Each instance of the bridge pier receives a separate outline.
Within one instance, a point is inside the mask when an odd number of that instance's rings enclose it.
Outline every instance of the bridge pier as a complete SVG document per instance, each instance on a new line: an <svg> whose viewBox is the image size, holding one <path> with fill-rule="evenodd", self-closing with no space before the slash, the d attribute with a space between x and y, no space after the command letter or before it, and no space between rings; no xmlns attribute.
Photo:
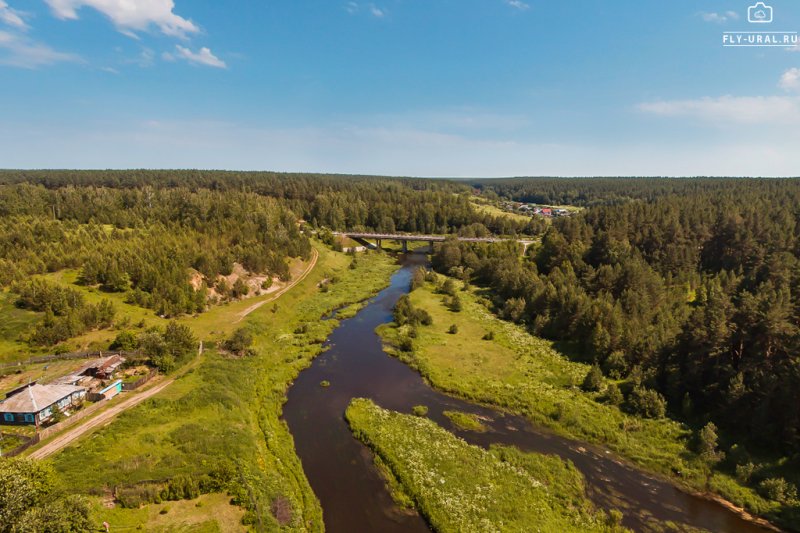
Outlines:
<svg viewBox="0 0 800 533"><path fill-rule="evenodd" d="M408 253L408 242L407 240L403 240L401 241L402 245L402 252L404 253Z"/></svg>

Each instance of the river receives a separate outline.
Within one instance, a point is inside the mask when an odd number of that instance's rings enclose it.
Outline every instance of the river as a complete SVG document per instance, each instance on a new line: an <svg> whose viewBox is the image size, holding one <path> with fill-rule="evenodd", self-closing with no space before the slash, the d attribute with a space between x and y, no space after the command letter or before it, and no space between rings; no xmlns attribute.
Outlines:
<svg viewBox="0 0 800 533"><path fill-rule="evenodd" d="M424 520L416 514L396 508L373 462L371 451L352 436L342 415L351 399L358 397L370 398L385 408L407 413L416 405L427 405L431 419L473 444L487 446L493 443L514 445L524 450L557 455L573 462L586 478L588 496L601 509L617 508L623 511L625 525L637 531L652 531L653 520L668 521L721 533L762 533L766 530L714 502L685 493L672 485L617 460L602 448L564 438L533 425L521 417L505 414L446 395L430 388L416 371L384 353L381 340L375 332L377 326L392 321L392 310L398 298L409 291L412 268L427 261L424 255L409 255L404 258L403 267L393 275L390 286L378 294L356 316L342 321L326 342L328 350L314 360L311 366L300 374L289 390L284 412L306 475L323 508L326 531L333 533L392 532L430 532ZM446 410L457 410L476 414L490 420L487 433L459 431L442 413ZM329 388L319 385L324 380L331 382Z"/></svg>

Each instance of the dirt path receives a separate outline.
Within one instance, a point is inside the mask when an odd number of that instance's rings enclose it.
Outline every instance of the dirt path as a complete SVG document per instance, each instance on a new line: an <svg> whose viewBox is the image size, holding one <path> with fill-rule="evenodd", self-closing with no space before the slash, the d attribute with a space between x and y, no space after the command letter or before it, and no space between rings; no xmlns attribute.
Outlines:
<svg viewBox="0 0 800 533"><path fill-rule="evenodd" d="M41 447L29 454L27 458L36 459L43 459L59 451L88 432L109 422L117 415L123 411L132 407L153 396L174 382L175 378L170 378L154 386L139 393L135 393L129 398L112 407L84 423L78 425L75 428L69 429Z"/></svg>
<svg viewBox="0 0 800 533"><path fill-rule="evenodd" d="M316 249L312 249L312 257L310 262L301 275L286 286L271 294L269 298L256 303L250 306L240 313L236 323L241 322L244 318L264 305L273 301L305 279L315 266L317 262L319 255Z"/></svg>
<svg viewBox="0 0 800 533"><path fill-rule="evenodd" d="M133 393L130 397L87 421L65 431L44 445L30 453L28 457L32 459L43 459L59 451L89 432L108 423L120 413L138 404L160 392L174 382L177 376L165 380L148 389L138 393ZM313 249L311 261L300 276L284 287L272 294L269 298L252 305L240 313L237 323L265 304L273 301L305 279L315 266L319 256L317 250Z"/></svg>

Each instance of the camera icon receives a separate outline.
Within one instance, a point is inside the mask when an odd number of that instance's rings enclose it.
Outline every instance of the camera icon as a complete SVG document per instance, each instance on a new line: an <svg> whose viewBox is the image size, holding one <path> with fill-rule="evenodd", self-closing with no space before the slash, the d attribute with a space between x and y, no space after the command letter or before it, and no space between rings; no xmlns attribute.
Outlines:
<svg viewBox="0 0 800 533"><path fill-rule="evenodd" d="M763 2L757 2L756 4L748 8L748 21L751 23L761 24L773 22L773 7L767 5Z"/></svg>

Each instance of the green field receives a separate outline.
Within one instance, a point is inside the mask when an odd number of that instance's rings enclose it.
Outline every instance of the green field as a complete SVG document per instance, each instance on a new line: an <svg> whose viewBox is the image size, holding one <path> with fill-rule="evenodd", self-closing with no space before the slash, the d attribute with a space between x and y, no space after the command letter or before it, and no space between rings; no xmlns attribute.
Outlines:
<svg viewBox="0 0 800 533"><path fill-rule="evenodd" d="M29 346L20 339L39 318L37 313L17 308L14 303L16 299L15 295L7 291L0 290L0 338L0 363L11 362L28 358Z"/></svg>
<svg viewBox="0 0 800 533"><path fill-rule="evenodd" d="M236 304L214 324L204 317L187 321L202 339L206 334L217 339L244 324L255 334L256 355L248 358L227 358L209 348L198 365L157 396L122 414L110 425L84 438L55 456L53 463L66 485L81 493L98 493L104 487L131 486L144 481L163 481L180 474L200 478L220 472L234 472L241 490L235 496L249 511L245 518L252 523L262 520L268 530L280 526L270 511L276 501L285 501L291 510L287 525L299 530L322 531L321 509L304 475L287 426L279 419L287 386L320 351L322 342L337 324L336 320L320 321L321 317L337 307L362 301L387 285L391 272L397 268L391 256L374 253L359 256L357 269L350 269L351 257L319 248L319 263L308 277L273 303L263 306L237 325L230 318ZM335 280L326 292L320 291L319 284L324 279Z"/></svg>
<svg viewBox="0 0 800 533"><path fill-rule="evenodd" d="M461 440L428 419L384 410L367 399L352 400L345 415L354 434L374 451L436 532L499 531L595 532L596 531L625 531L611 524L612 520L593 508L585 494L582 475L571 465L551 456L523 453L513 448L497 447L488 451Z"/></svg>
<svg viewBox="0 0 800 533"><path fill-rule="evenodd" d="M479 212L488 214L495 217L505 217L515 221L526 222L530 221L533 215L523 215L523 214L506 211L492 204L481 201L473 200L472 205Z"/></svg>
<svg viewBox="0 0 800 533"><path fill-rule="evenodd" d="M436 388L477 402L500 407L526 416L536 424L547 427L565 436L602 445L650 471L671 477L678 483L698 491L713 490L737 505L763 515L778 511L779 504L764 499L753 490L738 484L733 477L721 472L713 471L691 450L692 430L670 419L652 420L626 414L617 407L604 402L604 392L584 393L579 388L590 366L570 361L554 349L551 343L530 335L524 328L499 319L487 309L486 301L473 291L458 292L464 308L459 314L448 310L433 284L429 283L410 294L412 305L428 311L434 320L432 326L418 326L411 353L394 349L407 334L407 327L381 326L379 332L387 342L389 351L417 369ZM458 327L457 335L447 334L452 323ZM493 340L483 340L490 331L494 336Z"/></svg>

